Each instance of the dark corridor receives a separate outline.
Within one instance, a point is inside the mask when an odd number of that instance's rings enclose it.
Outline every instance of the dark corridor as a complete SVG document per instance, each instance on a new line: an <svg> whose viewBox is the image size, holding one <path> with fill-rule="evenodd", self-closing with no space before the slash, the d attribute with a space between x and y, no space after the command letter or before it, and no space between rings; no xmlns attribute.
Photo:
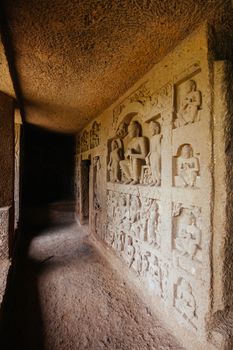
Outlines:
<svg viewBox="0 0 233 350"><path fill-rule="evenodd" d="M74 163L75 141L73 136L69 135L53 133L39 129L33 126L26 126L24 130L24 147L23 174L22 179L24 179L22 192L23 196L23 205L27 206L28 205L43 204L56 201L65 200L74 200Z"/></svg>

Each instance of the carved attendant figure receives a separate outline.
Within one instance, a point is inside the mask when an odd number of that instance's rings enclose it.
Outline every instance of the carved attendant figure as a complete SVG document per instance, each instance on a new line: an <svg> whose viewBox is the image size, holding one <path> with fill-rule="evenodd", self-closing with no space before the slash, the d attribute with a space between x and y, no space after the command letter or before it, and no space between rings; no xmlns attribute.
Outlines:
<svg viewBox="0 0 233 350"><path fill-rule="evenodd" d="M128 129L131 139L128 144L125 154L125 160L120 160L120 167L122 171L126 178L125 184L130 184L134 185L139 183L139 180L141 171L141 167L145 160L146 156L148 152L146 138L142 137L141 126L137 121L132 121L129 126Z"/></svg>
<svg viewBox="0 0 233 350"><path fill-rule="evenodd" d="M146 162L151 168L152 177L153 181L151 184L152 187L154 185L159 186L161 182L161 141L162 135L160 135L160 126L159 122L151 121L149 125L152 136L150 140L150 151L147 156L146 158Z"/></svg>
<svg viewBox="0 0 233 350"><path fill-rule="evenodd" d="M108 169L110 172L110 181L113 182L119 182L119 172L120 168L119 163L121 159L120 154L120 152L121 148L120 148L117 140L113 140L111 144L111 148L110 159L108 165Z"/></svg>
<svg viewBox="0 0 233 350"><path fill-rule="evenodd" d="M157 236L158 220L159 215L158 210L158 204L154 201L149 211L148 212L148 219L147 236L147 240L149 244L159 243L157 242L158 238Z"/></svg>
<svg viewBox="0 0 233 350"><path fill-rule="evenodd" d="M175 127L183 126L190 123L197 121L198 111L201 105L201 92L198 90L196 90L196 83L194 80L190 80L186 82L187 91L181 102L181 106L178 112L177 113L177 118L175 122Z"/></svg>
<svg viewBox="0 0 233 350"><path fill-rule="evenodd" d="M133 245L133 241L131 236L128 236L127 248L126 253L126 258L128 266L131 267L133 263L134 259L135 251L135 249Z"/></svg>
<svg viewBox="0 0 233 350"><path fill-rule="evenodd" d="M199 170L199 165L197 157L193 157L193 151L191 145L187 144L186 144L182 146L181 150L181 154L178 158L177 162L178 174L179 176L182 180L184 187L191 186L189 187L194 187L195 185L197 174Z"/></svg>
<svg viewBox="0 0 233 350"><path fill-rule="evenodd" d="M177 290L176 306L183 316L185 316L188 320L192 320L194 318L195 314L196 305L195 300L192 294L192 289L189 283L182 279L180 285L178 285Z"/></svg>

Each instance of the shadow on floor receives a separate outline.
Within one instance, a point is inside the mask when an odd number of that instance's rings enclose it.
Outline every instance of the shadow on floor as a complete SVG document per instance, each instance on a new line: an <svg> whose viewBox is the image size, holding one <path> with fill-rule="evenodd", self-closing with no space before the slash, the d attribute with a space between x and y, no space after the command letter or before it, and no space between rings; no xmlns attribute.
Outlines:
<svg viewBox="0 0 233 350"><path fill-rule="evenodd" d="M8 276L7 286L0 314L0 350L44 350L44 333L39 291L38 289L40 273L44 270L44 261L32 261L29 257L29 249L31 241L34 237L40 235L47 227L51 226L51 220L53 225L61 226L73 221L74 216L72 208L70 205L65 215L63 211L64 206L57 205L52 205L52 210L47 208L32 208L31 212L35 220L30 220L28 224L24 224L23 233L17 247L17 252L13 260Z"/></svg>
<svg viewBox="0 0 233 350"><path fill-rule="evenodd" d="M27 255L27 251L30 240L28 236L26 240L20 242L20 253L15 259L9 272L7 287L1 313L0 348L6 350L43 350L43 325L40 304L40 299L38 293L38 276L41 268L40 264L36 264L28 260Z"/></svg>

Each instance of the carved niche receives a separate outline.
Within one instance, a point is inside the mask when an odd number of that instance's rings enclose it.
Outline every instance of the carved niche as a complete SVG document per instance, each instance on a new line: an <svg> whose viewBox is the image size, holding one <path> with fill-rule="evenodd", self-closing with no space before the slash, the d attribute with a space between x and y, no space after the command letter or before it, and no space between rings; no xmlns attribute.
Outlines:
<svg viewBox="0 0 233 350"><path fill-rule="evenodd" d="M163 122L162 111L173 111L173 86L171 81L158 90L153 92L149 83L145 82L141 86L114 109L113 114L113 127L116 131L116 135L113 140L109 140L108 169L108 180L112 182L118 182L126 184L134 185L143 184L141 185L161 186L161 141L162 137L161 132L161 122ZM149 125L149 133L145 132Z"/></svg>
<svg viewBox="0 0 233 350"><path fill-rule="evenodd" d="M148 142L148 138L142 135L142 125L136 120L131 120L128 126L125 121L121 123L117 130L117 134L115 138L108 141L108 180L112 182L136 185L140 183L144 185L157 186L161 186L161 142L162 136L160 132L160 125L158 121L152 120L149 123L149 127L151 135L150 142ZM128 134L124 135L127 129Z"/></svg>
<svg viewBox="0 0 233 350"><path fill-rule="evenodd" d="M89 134L87 130L84 130L81 136L80 140L80 144L81 152L85 152L89 150Z"/></svg>
<svg viewBox="0 0 233 350"><path fill-rule="evenodd" d="M175 107L174 124L174 128L180 127L200 121L201 114L202 100L202 92L198 89L196 80L192 79L187 79L181 83L176 85L176 90L175 97L176 95Z"/></svg>
<svg viewBox="0 0 233 350"><path fill-rule="evenodd" d="M173 254L175 262L175 265L179 267L189 273L194 275L200 270L202 261L202 221L201 208L193 206L185 206L180 203L173 203Z"/></svg>
<svg viewBox="0 0 233 350"><path fill-rule="evenodd" d="M101 124L96 122L95 120L92 125L92 127L90 131L90 148L92 149L98 146L99 146L100 142L100 130Z"/></svg>
<svg viewBox="0 0 233 350"><path fill-rule="evenodd" d="M174 287L174 306L179 313L181 314L185 321L189 322L195 329L196 327L197 316L196 313L196 303L195 299L193 295L192 285L183 278L179 278L177 282Z"/></svg>
<svg viewBox="0 0 233 350"><path fill-rule="evenodd" d="M179 146L176 156L174 158L173 173L174 171L174 185L178 187L185 187L192 188L199 187L200 176L199 153L197 158L194 155L194 151L192 145L187 143L188 144L183 144Z"/></svg>

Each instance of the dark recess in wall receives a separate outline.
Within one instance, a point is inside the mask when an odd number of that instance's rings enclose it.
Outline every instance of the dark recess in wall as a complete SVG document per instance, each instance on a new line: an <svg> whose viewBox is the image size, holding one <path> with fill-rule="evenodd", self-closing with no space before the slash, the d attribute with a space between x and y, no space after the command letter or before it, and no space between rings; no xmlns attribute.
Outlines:
<svg viewBox="0 0 233 350"><path fill-rule="evenodd" d="M75 150L75 138L71 135L60 134L48 132L31 125L25 125L23 133L23 150L22 203L24 207L27 206L45 204L56 201L70 200L74 200L74 182L75 160L74 154Z"/></svg>

